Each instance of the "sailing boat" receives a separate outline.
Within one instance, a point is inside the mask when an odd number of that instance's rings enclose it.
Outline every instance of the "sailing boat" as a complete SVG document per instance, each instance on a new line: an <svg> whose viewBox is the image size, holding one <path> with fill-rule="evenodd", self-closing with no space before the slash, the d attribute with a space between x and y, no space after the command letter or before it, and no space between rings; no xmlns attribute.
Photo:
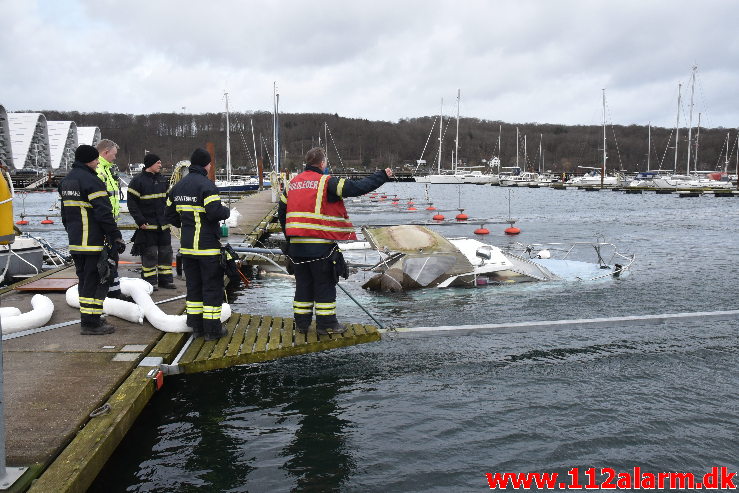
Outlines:
<svg viewBox="0 0 739 493"><path fill-rule="evenodd" d="M247 176L232 175L232 171L230 145L230 119L228 93L224 91L226 113L226 175L225 179L216 179L215 183L220 192L241 192L258 190L260 185L257 177ZM271 186L267 180L262 183L266 187Z"/></svg>
<svg viewBox="0 0 739 493"><path fill-rule="evenodd" d="M438 163L437 174L430 174L426 176L414 177L415 181L420 183L443 184L491 184L497 182L497 175L486 174L481 171L474 169L476 167L463 167L459 166L458 150L459 144L459 108L461 92L458 88L457 105L457 111L455 149L452 160L452 168L451 173L442 173L441 166L442 157L443 121L443 97L441 101L440 118Z"/></svg>

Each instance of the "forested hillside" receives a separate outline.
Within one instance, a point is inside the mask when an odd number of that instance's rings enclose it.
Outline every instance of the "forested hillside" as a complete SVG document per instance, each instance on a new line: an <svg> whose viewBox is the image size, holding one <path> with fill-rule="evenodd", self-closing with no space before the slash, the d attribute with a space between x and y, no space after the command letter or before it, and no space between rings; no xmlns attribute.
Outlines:
<svg viewBox="0 0 739 493"><path fill-rule="evenodd" d="M320 143L324 146L328 126L328 157L334 168L372 169L389 166L414 165L421 157L435 168L438 154L438 116L404 119L396 123L343 117L329 114L282 114L280 118L280 143L283 168L299 169L306 150ZM467 165L479 165L497 155L505 167L516 164L516 127L519 131L519 164L539 169L541 145L545 170L557 171L577 171L577 166L600 166L602 159L603 126L572 126L530 123L515 124L461 117L459 128L459 159ZM80 126L99 126L104 138L109 138L121 145L118 162L122 164L142 162L145 151L156 152L168 166L189 156L194 148L212 141L216 150L216 161L219 167L225 165L225 115L221 113L195 114L164 113L147 115L42 111L49 120L73 120ZM254 146L268 168L272 157L272 114L264 112L234 113L230 114L232 163L237 172L254 173ZM647 164L648 130L646 126L610 126L606 128L608 169L645 170ZM727 137L729 133L730 170L736 167L736 130L716 129L700 129L698 151L698 170L713 170L724 167ZM672 169L674 165L674 129L656 128L652 129L650 164L651 169ZM445 118L442 165L450 167L457 121ZM687 128L679 131L678 171L685 169L687 157ZM693 168L695 150L693 146L691 160ZM499 134L502 147L498 151ZM254 138L250 129L253 120ZM697 133L693 128L693 143Z"/></svg>

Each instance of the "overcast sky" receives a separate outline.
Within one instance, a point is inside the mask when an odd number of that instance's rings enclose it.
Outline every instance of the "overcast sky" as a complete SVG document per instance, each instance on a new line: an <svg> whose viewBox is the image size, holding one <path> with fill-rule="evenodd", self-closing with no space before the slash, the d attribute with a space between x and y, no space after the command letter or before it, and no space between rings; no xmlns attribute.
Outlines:
<svg viewBox="0 0 739 493"><path fill-rule="evenodd" d="M461 115L492 120L595 125L602 121L602 88L606 89L608 123L675 126L679 82L683 84L681 122L688 122L691 66L698 65L693 123L702 112L702 126L739 127L739 2L732 0L578 0L461 0L447 1L363 0L313 1L281 0L0 0L0 103L9 111L45 109L136 113L177 112L199 113L223 111L223 91L229 91L232 111L272 111L273 81L278 85L281 112L329 112L345 116L389 121L438 113L443 97L445 115L456 114L456 92L461 89Z"/></svg>

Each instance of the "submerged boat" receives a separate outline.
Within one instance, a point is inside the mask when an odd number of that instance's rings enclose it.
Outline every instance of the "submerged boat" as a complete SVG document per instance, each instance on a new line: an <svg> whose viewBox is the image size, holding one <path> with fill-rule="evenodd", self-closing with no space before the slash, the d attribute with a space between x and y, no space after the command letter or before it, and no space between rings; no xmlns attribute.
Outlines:
<svg viewBox="0 0 739 493"><path fill-rule="evenodd" d="M552 258L551 249L545 248L535 252L532 247L523 246L520 255L471 238L447 239L440 234L426 227L417 225L401 225L388 227L362 228L365 238L371 247L380 253L382 260L370 269L377 273L362 286L366 289L385 292L398 292L425 288L472 287L513 283L575 279L588 280L620 275L628 269L635 258L618 253L614 245L611 261L618 259L625 263L608 265L600 254L600 249L611 243L596 243L599 263L591 263L568 259L575 245L567 250L561 259Z"/></svg>

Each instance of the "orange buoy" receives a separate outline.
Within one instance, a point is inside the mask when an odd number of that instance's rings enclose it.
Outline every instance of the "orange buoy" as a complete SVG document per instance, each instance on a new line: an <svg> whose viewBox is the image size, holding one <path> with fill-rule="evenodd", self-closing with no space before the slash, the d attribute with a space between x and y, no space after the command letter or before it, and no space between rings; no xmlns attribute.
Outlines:
<svg viewBox="0 0 739 493"><path fill-rule="evenodd" d="M29 221L25 220L20 220L15 222L17 223L15 224L20 225L28 225L29 223Z"/></svg>
<svg viewBox="0 0 739 493"><path fill-rule="evenodd" d="M443 221L445 218L446 217L441 214L435 214L432 219L438 221Z"/></svg>
<svg viewBox="0 0 739 493"><path fill-rule="evenodd" d="M390 203L393 205L398 205L399 203L399 201L395 200Z"/></svg>
<svg viewBox="0 0 739 493"><path fill-rule="evenodd" d="M413 200L410 200L406 203L409 205L414 205L414 204Z"/></svg>
<svg viewBox="0 0 739 493"><path fill-rule="evenodd" d="M48 218L48 216L43 220L39 222L42 224L54 224L54 221Z"/></svg>
<svg viewBox="0 0 739 493"><path fill-rule="evenodd" d="M488 229L481 226L481 227L476 229L474 232L474 234L479 235L486 235L490 233L490 232Z"/></svg>
<svg viewBox="0 0 739 493"><path fill-rule="evenodd" d="M416 211L417 209L411 205L411 206L408 207L407 210L412 211Z"/></svg>
<svg viewBox="0 0 739 493"><path fill-rule="evenodd" d="M456 214L455 219L458 221L464 221L468 219L468 215L464 214L465 213L461 213L457 215Z"/></svg>
<svg viewBox="0 0 739 493"><path fill-rule="evenodd" d="M431 211L436 210L436 208L432 205L430 205L425 209Z"/></svg>
<svg viewBox="0 0 739 493"><path fill-rule="evenodd" d="M504 232L505 234L510 235L516 235L520 233L521 231L519 228L511 226L511 227L505 229Z"/></svg>

